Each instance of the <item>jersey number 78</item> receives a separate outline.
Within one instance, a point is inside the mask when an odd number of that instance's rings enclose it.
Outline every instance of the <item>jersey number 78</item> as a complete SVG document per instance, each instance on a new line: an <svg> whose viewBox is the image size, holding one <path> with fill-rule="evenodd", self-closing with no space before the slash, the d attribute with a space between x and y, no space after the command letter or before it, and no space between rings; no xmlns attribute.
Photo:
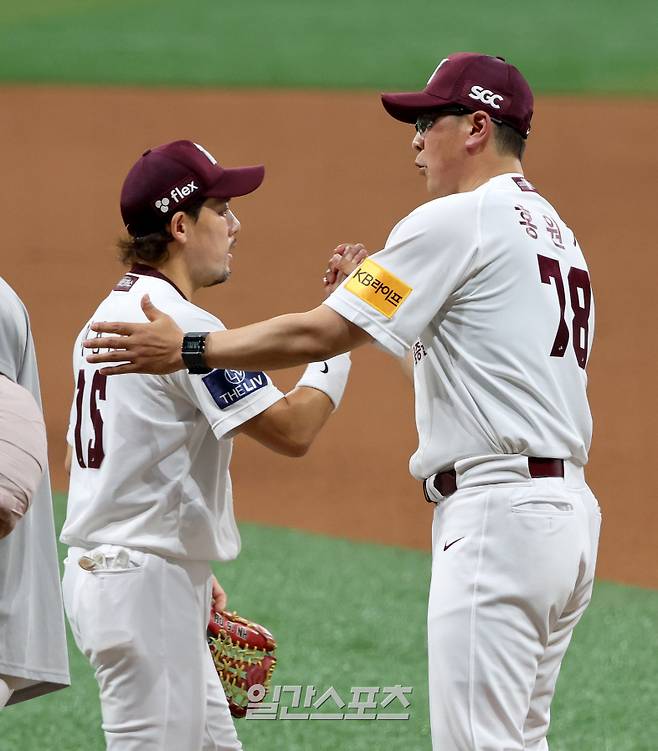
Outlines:
<svg viewBox="0 0 658 751"><path fill-rule="evenodd" d="M589 276L586 270L572 267L567 276L570 300L573 315L571 328L573 349L579 366L585 368L588 354L589 318L591 307L591 286ZM541 281L545 284L554 284L560 308L560 319L550 355L554 357L563 357L569 342L569 328L565 319L566 299L565 288L559 263L556 259L537 254Z"/></svg>

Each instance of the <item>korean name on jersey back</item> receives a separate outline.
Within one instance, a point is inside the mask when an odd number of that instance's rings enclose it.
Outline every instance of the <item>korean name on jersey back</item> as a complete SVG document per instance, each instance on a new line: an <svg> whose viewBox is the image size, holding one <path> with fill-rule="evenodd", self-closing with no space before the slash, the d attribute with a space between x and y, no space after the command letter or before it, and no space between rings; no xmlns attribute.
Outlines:
<svg viewBox="0 0 658 751"><path fill-rule="evenodd" d="M252 393L266 386L268 382L266 375L262 372L257 372L225 369L216 369L202 379L209 392L220 409L226 409Z"/></svg>

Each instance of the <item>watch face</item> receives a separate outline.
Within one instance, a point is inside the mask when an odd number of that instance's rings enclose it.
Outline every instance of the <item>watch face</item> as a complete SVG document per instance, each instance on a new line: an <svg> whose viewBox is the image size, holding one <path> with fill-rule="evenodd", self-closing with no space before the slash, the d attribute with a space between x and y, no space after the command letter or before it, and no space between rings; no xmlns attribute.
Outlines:
<svg viewBox="0 0 658 751"><path fill-rule="evenodd" d="M185 351L191 354L197 354L203 352L202 342L199 338L194 338L186 341Z"/></svg>
<svg viewBox="0 0 658 751"><path fill-rule="evenodd" d="M192 374L208 374L212 369L207 367L204 356L205 348L205 341L208 332L191 332L184 335L181 353L182 357L185 364L188 368L188 372Z"/></svg>
<svg viewBox="0 0 658 751"><path fill-rule="evenodd" d="M205 335L201 334L196 334L192 335L188 335L184 337L183 346L183 353L192 355L204 353L205 345Z"/></svg>

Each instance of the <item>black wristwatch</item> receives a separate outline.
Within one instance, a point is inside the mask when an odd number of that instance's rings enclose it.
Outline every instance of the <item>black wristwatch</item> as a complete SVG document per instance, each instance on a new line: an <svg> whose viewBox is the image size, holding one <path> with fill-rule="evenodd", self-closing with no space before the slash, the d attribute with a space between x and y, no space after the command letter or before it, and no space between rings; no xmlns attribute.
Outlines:
<svg viewBox="0 0 658 751"><path fill-rule="evenodd" d="M211 372L212 368L207 367L204 354L205 350L206 338L209 332L189 332L184 335L181 352L182 358L190 374L206 374Z"/></svg>

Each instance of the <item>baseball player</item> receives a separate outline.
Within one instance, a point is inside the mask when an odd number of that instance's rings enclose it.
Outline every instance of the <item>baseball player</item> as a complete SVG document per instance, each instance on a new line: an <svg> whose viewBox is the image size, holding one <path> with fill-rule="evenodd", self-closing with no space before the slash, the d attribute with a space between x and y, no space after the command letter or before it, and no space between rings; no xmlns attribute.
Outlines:
<svg viewBox="0 0 658 751"><path fill-rule="evenodd" d="M45 428L42 415L36 359L27 312L19 298L4 280L0 279L0 708L66 687L70 683L51 494L48 473Z"/></svg>
<svg viewBox="0 0 658 751"><path fill-rule="evenodd" d="M427 615L432 744L437 751L546 751L551 702L559 669L574 629L591 597L600 522L599 506L583 479L592 430L586 391L586 367L593 339L594 308L588 268L574 233L522 172L522 158L533 110L532 90L519 71L501 58L459 52L441 60L423 91L382 95L385 110L396 119L415 124L415 163L432 197L395 225L383 250L365 259L326 301L314 310L204 337L205 362L216 367L275 368L327 357L373 341L396 356L412 353L419 445L409 464L412 473L423 485L426 499L435 504L432 575ZM98 324L94 330L122 335L108 338L106 346L120 349L88 359L126 364L100 372L169 372L184 367L183 332L145 300L151 325ZM329 284L341 268L340 253L330 262Z"/></svg>
<svg viewBox="0 0 658 751"><path fill-rule="evenodd" d="M192 303L196 291L228 280L240 226L228 200L254 192L264 179L263 166L223 169L205 148L190 141L177 141L146 151L126 176L121 195L121 211L130 237L120 243L124 261L132 264L81 330L73 351L74 393L68 437L70 477L67 518L60 539L69 546L63 583L65 606L76 642L94 668L99 687L105 738L110 751L230 751L241 748L205 638L211 600L221 610L226 597L211 573L209 561L231 561L240 551L240 539L234 516L229 466L233 435L243 432L273 450L291 456L302 456L342 398L350 366L348 354L309 366L293 391L284 396L263 371L203 368L195 334L186 353L193 371L166 376L132 375L124 379L109 379L85 360L81 341L89 336L91 321L121 318L144 320L139 303L145 292L188 331L223 330L221 321Z"/></svg>

